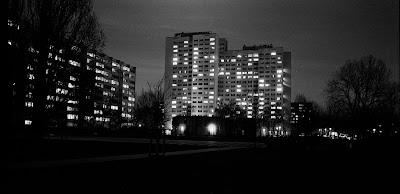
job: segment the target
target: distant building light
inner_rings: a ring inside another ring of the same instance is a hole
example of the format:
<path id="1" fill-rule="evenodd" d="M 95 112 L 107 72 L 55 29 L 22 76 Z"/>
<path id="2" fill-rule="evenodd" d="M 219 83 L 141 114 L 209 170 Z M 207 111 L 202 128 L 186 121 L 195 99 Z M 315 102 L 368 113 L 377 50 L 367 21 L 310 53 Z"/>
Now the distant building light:
<path id="1" fill-rule="evenodd" d="M 30 120 L 25 120 L 25 125 L 31 125 L 32 123 L 32 121 Z"/>

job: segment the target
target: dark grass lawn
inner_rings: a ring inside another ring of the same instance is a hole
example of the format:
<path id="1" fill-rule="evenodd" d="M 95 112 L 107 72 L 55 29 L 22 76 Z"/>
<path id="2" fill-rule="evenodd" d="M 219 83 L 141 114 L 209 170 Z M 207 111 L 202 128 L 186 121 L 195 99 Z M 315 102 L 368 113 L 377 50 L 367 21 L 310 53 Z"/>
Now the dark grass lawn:
<path id="1" fill-rule="evenodd" d="M 11 193 L 37 192 L 44 193 L 148 193 L 399 193 L 398 183 L 399 167 L 400 161 L 398 155 L 398 141 L 386 142 L 380 141 L 374 144 L 369 142 L 356 144 L 353 149 L 337 146 L 336 142 L 330 143 L 315 141 L 311 143 L 304 142 L 296 143 L 277 141 L 270 144 L 270 147 L 256 149 L 252 148 L 165 157 L 118 161 L 91 164 L 23 169 L 9 169 L 8 183 L 7 185 Z"/>
<path id="2" fill-rule="evenodd" d="M 106 192 L 113 193 L 396 193 L 397 186 L 395 166 L 397 162 L 392 159 L 396 157 L 384 153 L 335 150 L 282 149 L 256 149 L 251 148 L 214 152 L 174 156 L 162 158 L 152 158 L 70 166 L 36 168 L 30 169 L 14 169 L 8 180 L 12 191 L 18 192 L 69 193 L 73 192 L 102 193 Z"/>
<path id="3" fill-rule="evenodd" d="M 9 163 L 36 161 L 70 159 L 89 157 L 111 156 L 116 155 L 139 154 L 147 154 L 149 149 L 149 144 L 145 143 L 137 143 L 115 142 L 93 141 L 69 140 L 50 139 L 45 139 L 39 142 L 19 141 L 14 141 L 9 148 Z M 165 148 L 166 152 L 210 148 L 205 146 L 174 145 L 166 145 Z M 154 155 L 156 147 L 153 139 L 152 151 Z M 162 153 L 162 144 L 159 147 L 159 152 Z"/>

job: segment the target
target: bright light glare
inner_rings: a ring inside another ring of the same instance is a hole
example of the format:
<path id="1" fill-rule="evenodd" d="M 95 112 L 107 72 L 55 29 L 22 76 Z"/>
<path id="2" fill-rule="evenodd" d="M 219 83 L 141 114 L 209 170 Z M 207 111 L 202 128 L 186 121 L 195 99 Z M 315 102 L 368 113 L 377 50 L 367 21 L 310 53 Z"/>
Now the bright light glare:
<path id="1" fill-rule="evenodd" d="M 185 125 L 180 125 L 179 129 L 181 134 L 183 134 L 185 130 Z"/>
<path id="2" fill-rule="evenodd" d="M 207 126 L 208 132 L 209 130 L 210 135 L 216 135 L 216 130 L 217 128 L 215 124 L 211 123 Z"/>

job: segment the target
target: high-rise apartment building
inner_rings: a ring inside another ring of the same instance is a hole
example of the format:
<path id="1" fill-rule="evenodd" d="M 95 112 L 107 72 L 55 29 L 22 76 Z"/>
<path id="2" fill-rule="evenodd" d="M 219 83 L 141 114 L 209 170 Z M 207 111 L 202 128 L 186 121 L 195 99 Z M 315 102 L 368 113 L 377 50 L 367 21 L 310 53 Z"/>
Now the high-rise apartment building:
<path id="1" fill-rule="evenodd" d="M 258 46 L 243 47 L 243 50 L 228 50 L 220 54 L 219 75 L 218 80 L 219 84 L 218 93 L 218 100 L 223 104 L 227 104 L 230 102 L 234 102 L 245 109 L 248 118 L 268 118 L 274 120 L 285 119 L 289 119 L 290 107 L 290 52 L 285 52 L 282 47 L 274 47 L 271 45 L 262 45 Z M 283 118 L 285 116 L 288 118 Z"/>
<path id="2" fill-rule="evenodd" d="M 273 47 L 272 45 L 244 46 L 242 50 L 228 50 L 228 41 L 224 38 L 219 38 L 217 34 L 209 32 L 195 32 L 191 33 L 178 33 L 173 37 L 167 37 L 166 42 L 165 67 L 166 111 L 167 127 L 171 127 L 168 122 L 175 116 L 181 115 L 198 116 L 215 116 L 215 109 L 219 106 L 233 102 L 245 110 L 247 118 L 258 118 L 267 119 L 274 123 L 289 123 L 290 117 L 290 79 L 291 53 L 286 51 L 281 47 Z"/>
<path id="3" fill-rule="evenodd" d="M 87 62 L 93 67 L 96 74 L 95 77 L 95 81 L 94 85 L 96 89 L 94 94 L 95 98 L 93 102 L 93 115 L 89 115 L 85 119 L 90 121 L 91 120 L 97 125 L 108 128 L 117 128 L 123 126 L 132 126 L 134 102 L 135 100 L 135 88 L 136 68 L 130 65 L 98 52 L 89 52 L 87 55 Z"/>
<path id="4" fill-rule="evenodd" d="M 130 65 L 101 53 L 80 48 L 74 46 L 59 48 L 49 45 L 46 72 L 46 79 L 51 81 L 46 82 L 47 97 L 46 108 L 46 118 L 49 127 L 70 127 L 91 128 L 96 127 L 117 129 L 123 126 L 133 126 L 133 112 L 135 97 L 135 90 L 136 68 Z M 34 47 L 29 47 L 27 56 L 25 90 L 14 90 L 14 98 L 21 94 L 18 93 L 23 91 L 24 101 L 13 103 L 13 115 L 21 115 L 14 119 L 16 123 L 22 121 L 27 126 L 32 125 L 35 91 L 35 74 L 34 67 L 44 64 L 37 64 L 39 51 L 35 50 Z M 8 40 L 8 47 L 12 50 L 15 46 L 13 40 Z M 17 103 L 25 102 L 24 108 L 18 108 Z"/>
<path id="5" fill-rule="evenodd" d="M 179 115 L 202 116 L 213 116 L 216 105 L 218 86 L 218 78 L 219 50 L 220 44 L 218 35 L 210 32 L 196 32 L 192 33 L 178 33 L 173 37 L 167 37 L 166 42 L 165 65 L 165 88 L 166 92 L 165 109 L 167 121 L 171 121 L 172 117 Z"/>

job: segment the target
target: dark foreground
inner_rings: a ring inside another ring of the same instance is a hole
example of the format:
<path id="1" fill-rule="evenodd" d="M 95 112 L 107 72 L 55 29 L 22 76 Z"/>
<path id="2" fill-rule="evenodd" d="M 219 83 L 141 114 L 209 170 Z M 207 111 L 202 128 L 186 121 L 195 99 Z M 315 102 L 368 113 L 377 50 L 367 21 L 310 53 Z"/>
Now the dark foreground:
<path id="1" fill-rule="evenodd" d="M 398 193 L 399 169 L 398 149 L 393 147 L 399 143 L 369 144 L 356 143 L 351 150 L 343 143 L 323 143 L 316 141 L 310 143 L 278 140 L 270 142 L 268 148 L 262 149 L 255 149 L 251 148 L 186 155 L 121 161 L 59 167 L 20 169 L 8 169 L 8 180 L 7 187 L 8 193 L 86 193 L 181 193 L 310 193 Z"/>

